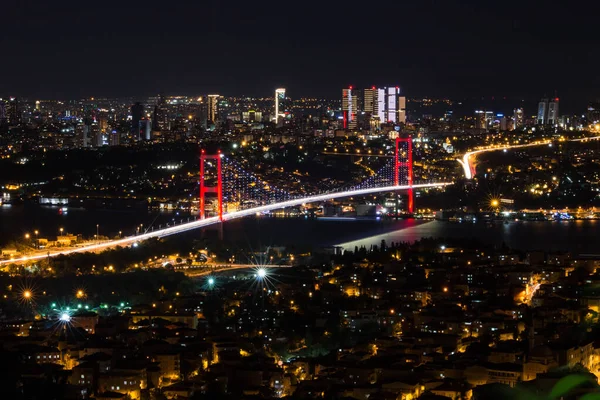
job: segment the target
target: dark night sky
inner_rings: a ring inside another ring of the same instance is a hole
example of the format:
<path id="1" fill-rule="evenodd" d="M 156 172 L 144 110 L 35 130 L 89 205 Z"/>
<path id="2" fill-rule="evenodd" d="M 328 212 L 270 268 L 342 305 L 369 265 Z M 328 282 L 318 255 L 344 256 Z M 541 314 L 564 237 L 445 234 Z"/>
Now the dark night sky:
<path id="1" fill-rule="evenodd" d="M 518 97 L 537 98 L 558 91 L 561 100 L 579 104 L 600 96 L 599 36 L 593 2 L 506 0 L 501 2 L 478 0 L 317 1 L 157 0 L 138 1 L 3 0 L 0 5 L 0 95 L 14 94 L 40 98 L 73 98 L 91 96 L 110 96 L 147 95 L 159 92 L 192 95 L 213 92 L 224 94 L 270 95 L 275 86 L 285 86 L 292 97 L 315 96 L 339 97 L 342 86 L 400 85 L 408 96 L 444 96 L 458 98 L 474 96 Z"/>

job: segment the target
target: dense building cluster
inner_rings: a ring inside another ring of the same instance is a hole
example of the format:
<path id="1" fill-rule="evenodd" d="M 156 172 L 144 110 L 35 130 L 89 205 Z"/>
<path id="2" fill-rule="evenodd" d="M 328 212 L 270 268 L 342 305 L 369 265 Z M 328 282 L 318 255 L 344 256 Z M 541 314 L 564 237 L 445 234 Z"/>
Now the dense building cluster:
<path id="1" fill-rule="evenodd" d="M 177 289 L 161 287 L 155 294 L 143 293 L 144 303 L 139 296 L 125 295 L 130 302 L 102 303 L 102 293 L 111 294 L 106 288 L 76 291 L 71 302 L 58 304 L 50 293 L 40 291 L 51 283 L 39 280 L 37 289 L 6 291 L 1 333 L 3 377 L 11 376 L 10 389 L 31 396 L 46 390 L 64 399 L 89 398 L 169 399 L 196 398 L 256 399 L 260 398 L 323 399 L 464 399 L 515 398 L 520 393 L 547 394 L 560 378 L 571 373 L 587 374 L 594 383 L 600 370 L 600 348 L 596 340 L 600 293 L 596 289 L 598 260 L 564 253 L 514 252 L 507 248 L 492 248 L 473 243 L 445 243 L 426 239 L 411 245 L 402 243 L 361 248 L 340 255 L 336 247 L 311 254 L 290 255 L 285 248 L 273 248 L 260 255 L 296 264 L 294 269 L 261 269 L 201 277 L 192 285 L 178 284 Z M 598 389 L 591 383 L 578 388 L 574 396 Z M 18 309 L 9 305 L 15 301 L 22 301 Z M 18 315 L 32 315 L 32 319 L 18 319 Z M 173 264 L 186 266 L 184 259 Z"/>

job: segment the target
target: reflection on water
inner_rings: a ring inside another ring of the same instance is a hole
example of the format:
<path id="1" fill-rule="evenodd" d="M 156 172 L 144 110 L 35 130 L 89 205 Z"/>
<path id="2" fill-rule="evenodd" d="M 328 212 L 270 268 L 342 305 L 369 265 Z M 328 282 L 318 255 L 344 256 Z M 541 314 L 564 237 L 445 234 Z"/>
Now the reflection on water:
<path id="1" fill-rule="evenodd" d="M 356 246 L 380 245 L 382 239 L 389 243 L 403 241 L 416 241 L 423 237 L 458 238 L 475 239 L 491 244 L 500 245 L 504 242 L 511 248 L 525 250 L 530 249 L 570 251 L 574 253 L 600 253 L 600 221 L 531 222 L 523 221 L 488 226 L 483 223 L 454 223 L 439 221 L 407 220 L 392 221 L 360 220 L 327 220 L 296 218 L 249 217 L 224 223 L 224 238 L 241 246 L 311 246 L 315 247 L 338 245 L 351 250 Z M 95 235 L 97 223 L 101 235 L 117 236 L 120 230 L 123 235 L 131 235 L 141 223 L 145 229 L 173 224 L 173 217 L 178 222 L 190 218 L 189 214 L 166 213 L 136 209 L 122 210 L 102 210 L 70 209 L 67 215 L 60 215 L 57 208 L 27 205 L 0 208 L 0 246 L 16 238 L 22 238 L 24 234 L 39 230 L 41 237 L 56 235 L 61 227 L 65 232 L 80 233 L 89 236 Z M 201 237 L 201 230 L 195 230 L 181 237 L 193 239 Z"/>
<path id="2" fill-rule="evenodd" d="M 536 249 L 550 251 L 569 251 L 579 254 L 587 253 L 600 254 L 600 222 L 595 220 L 554 222 L 538 221 L 521 221 L 489 226 L 482 223 L 453 223 L 442 221 L 432 221 L 396 230 L 392 232 L 370 235 L 360 239 L 338 244 L 346 249 L 353 250 L 355 246 L 364 246 L 379 245 L 383 239 L 388 243 L 405 241 L 412 242 L 423 237 L 458 238 L 475 239 L 489 244 L 500 245 L 504 242 L 511 248 L 522 250 Z"/>

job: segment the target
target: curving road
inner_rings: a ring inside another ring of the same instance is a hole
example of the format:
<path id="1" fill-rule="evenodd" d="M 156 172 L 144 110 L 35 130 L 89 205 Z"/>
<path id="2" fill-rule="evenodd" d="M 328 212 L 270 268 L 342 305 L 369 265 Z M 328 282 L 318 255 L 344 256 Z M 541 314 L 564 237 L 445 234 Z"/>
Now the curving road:
<path id="1" fill-rule="evenodd" d="M 482 153 L 491 152 L 502 150 L 507 150 L 520 148 L 531 147 L 553 144 L 553 140 L 546 140 L 544 141 L 518 145 L 496 146 L 476 150 L 465 153 L 462 159 L 457 159 L 463 168 L 465 178 L 469 180 L 472 179 L 475 174 L 475 169 L 471 157 Z M 564 140 L 570 142 L 583 142 L 591 140 L 596 140 L 600 139 L 600 136 L 593 136 L 595 137 L 590 137 L 574 139 Z"/>
<path id="2" fill-rule="evenodd" d="M 181 233 L 208 226 L 219 223 L 218 217 L 211 217 L 204 219 L 190 222 L 175 226 L 170 227 L 120 239 L 90 245 L 68 250 L 49 252 L 45 254 L 38 254 L 10 260 L 0 260 L 0 266 L 10 264 L 37 260 L 62 255 L 66 255 L 78 253 L 101 251 L 120 246 L 129 246 L 148 239 L 164 237 Z M 290 200 L 233 212 L 223 215 L 223 221 L 231 220 L 283 208 L 291 207 L 309 203 L 324 201 L 337 198 L 365 195 L 375 193 L 424 188 L 438 188 L 453 184 L 451 183 L 429 183 L 425 184 L 391 186 L 354 190 L 339 192 L 335 192 Z"/>

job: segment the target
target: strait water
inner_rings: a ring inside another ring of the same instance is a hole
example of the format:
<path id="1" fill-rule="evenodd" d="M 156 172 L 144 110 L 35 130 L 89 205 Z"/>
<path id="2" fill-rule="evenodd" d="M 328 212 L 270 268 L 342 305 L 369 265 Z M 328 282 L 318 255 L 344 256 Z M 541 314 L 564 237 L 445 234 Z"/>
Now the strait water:
<path id="1" fill-rule="evenodd" d="M 544 222 L 514 222 L 489 226 L 482 223 L 455 223 L 440 221 L 401 220 L 395 221 L 355 220 L 254 217 L 224 223 L 223 231 L 225 239 L 241 245 L 257 246 L 262 245 L 329 246 L 336 245 L 352 250 L 356 246 L 380 245 L 382 239 L 388 243 L 402 241 L 414 241 L 424 237 L 457 238 L 475 238 L 485 243 L 500 245 L 504 242 L 511 248 L 524 250 L 529 249 L 570 251 L 576 254 L 600 254 L 600 221 Z M 37 229 L 40 237 L 56 236 L 61 227 L 65 233 L 80 233 L 89 237 L 95 234 L 97 224 L 100 235 L 117 236 L 120 230 L 124 236 L 134 234 L 138 225 L 143 224 L 143 228 L 165 226 L 165 224 L 193 219 L 189 214 L 140 210 L 139 209 L 121 210 L 84 209 L 70 208 L 66 214 L 59 214 L 59 208 L 35 205 L 0 206 L 0 246 L 18 238 L 23 238 L 26 233 L 32 234 Z M 198 238 L 202 235 L 199 229 L 185 235 L 191 238 Z"/>

